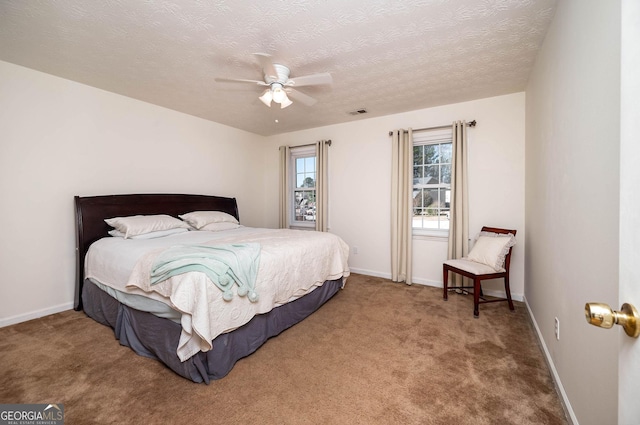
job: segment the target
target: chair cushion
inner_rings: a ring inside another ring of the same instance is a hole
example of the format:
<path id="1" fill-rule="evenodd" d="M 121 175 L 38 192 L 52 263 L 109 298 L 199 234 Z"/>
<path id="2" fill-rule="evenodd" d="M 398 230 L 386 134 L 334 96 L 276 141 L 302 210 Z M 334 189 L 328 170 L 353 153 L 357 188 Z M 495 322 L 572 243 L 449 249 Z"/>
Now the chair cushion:
<path id="1" fill-rule="evenodd" d="M 513 245 L 515 245 L 515 237 L 511 234 L 501 234 L 486 232 L 481 232 L 468 255 L 466 259 L 487 265 L 493 268 L 494 271 L 501 272 L 505 271 L 504 266 L 506 256 Z"/>
<path id="2" fill-rule="evenodd" d="M 465 259 L 451 259 L 443 263 L 451 266 L 465 271 L 476 275 L 489 274 L 493 274 L 497 272 L 497 271 L 488 265 L 472 261 Z"/>

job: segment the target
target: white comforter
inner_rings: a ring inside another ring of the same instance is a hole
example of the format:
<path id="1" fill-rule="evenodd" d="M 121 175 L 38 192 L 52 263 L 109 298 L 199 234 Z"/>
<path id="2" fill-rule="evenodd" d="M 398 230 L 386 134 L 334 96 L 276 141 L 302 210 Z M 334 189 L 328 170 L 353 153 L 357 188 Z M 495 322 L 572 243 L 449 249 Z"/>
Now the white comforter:
<path id="1" fill-rule="evenodd" d="M 94 243 L 87 256 L 86 276 L 116 289 L 135 294 L 145 294 L 154 299 L 163 301 L 182 313 L 181 319 L 182 331 L 177 351 L 178 358 L 184 361 L 200 351 L 209 351 L 212 347 L 211 342 L 216 336 L 240 327 L 256 315 L 265 313 L 278 306 L 301 297 L 326 281 L 348 276 L 350 272 L 347 264 L 349 248 L 341 238 L 329 233 L 278 229 L 243 228 L 221 232 L 196 232 L 149 240 L 124 240 L 120 238 L 106 238 Z M 223 301 L 222 292 L 202 273 L 193 272 L 175 276 L 155 285 L 150 285 L 150 269 L 155 257 L 166 248 L 179 244 L 214 243 L 224 244 L 254 242 L 261 244 L 260 260 L 255 288 L 259 295 L 258 302 L 252 303 L 245 297 L 234 296 L 230 301 Z M 116 257 L 108 261 L 101 259 L 99 251 L 106 248 L 116 250 Z M 112 270 L 119 257 L 121 267 L 116 273 Z M 119 281 L 125 274 L 127 278 Z"/>

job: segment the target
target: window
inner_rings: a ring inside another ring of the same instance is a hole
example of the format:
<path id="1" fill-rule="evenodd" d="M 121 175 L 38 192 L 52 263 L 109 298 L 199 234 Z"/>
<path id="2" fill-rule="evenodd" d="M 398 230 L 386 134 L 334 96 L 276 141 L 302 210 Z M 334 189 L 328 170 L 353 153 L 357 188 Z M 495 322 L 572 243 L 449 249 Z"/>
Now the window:
<path id="1" fill-rule="evenodd" d="M 434 130 L 422 133 L 413 133 L 413 216 L 412 225 L 415 234 L 436 235 L 441 235 L 449 230 L 449 222 L 451 195 L 451 178 L 452 138 L 451 129 L 444 130 Z"/>
<path id="2" fill-rule="evenodd" d="M 307 146 L 300 148 L 291 148 L 291 158 L 292 164 L 291 169 L 293 181 L 292 188 L 292 211 L 290 223 L 291 226 L 298 226 L 315 227 L 316 215 L 316 159 L 315 146 Z"/>

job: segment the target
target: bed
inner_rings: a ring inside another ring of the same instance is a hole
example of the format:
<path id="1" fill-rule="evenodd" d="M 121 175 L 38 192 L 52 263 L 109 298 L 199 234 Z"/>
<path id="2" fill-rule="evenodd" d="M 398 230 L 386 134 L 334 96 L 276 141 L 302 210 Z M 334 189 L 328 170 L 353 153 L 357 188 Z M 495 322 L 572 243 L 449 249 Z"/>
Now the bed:
<path id="1" fill-rule="evenodd" d="M 158 360 L 179 375 L 198 383 L 221 379 L 229 373 L 237 361 L 251 354 L 269 339 L 306 318 L 335 295 L 344 285 L 349 273 L 347 262 L 348 248 L 339 237 L 327 233 L 272 229 L 255 229 L 237 225 L 233 229 L 212 232 L 207 225 L 196 231 L 190 226 L 181 233 L 145 240 L 112 236 L 115 229 L 104 220 L 119 217 L 167 215 L 171 220 L 182 219 L 190 212 L 217 212 L 240 223 L 236 198 L 185 194 L 128 194 L 103 196 L 75 197 L 77 273 L 74 307 L 98 322 L 111 327 L 118 341 L 140 355 Z M 216 279 L 225 277 L 194 271 L 170 274 L 158 283 L 149 278 L 150 265 L 177 248 L 190 248 L 203 245 L 207 249 L 241 249 L 227 254 L 234 258 L 247 258 L 245 252 L 255 252 L 250 262 L 236 264 L 236 273 L 230 275 L 246 276 L 255 286 L 229 285 L 224 289 Z M 317 257 L 316 264 L 306 263 L 302 258 Z M 322 252 L 310 249 L 317 244 L 323 244 Z M 101 274 L 102 270 L 114 269 L 114 274 Z M 285 256 L 301 255 L 300 260 Z"/>

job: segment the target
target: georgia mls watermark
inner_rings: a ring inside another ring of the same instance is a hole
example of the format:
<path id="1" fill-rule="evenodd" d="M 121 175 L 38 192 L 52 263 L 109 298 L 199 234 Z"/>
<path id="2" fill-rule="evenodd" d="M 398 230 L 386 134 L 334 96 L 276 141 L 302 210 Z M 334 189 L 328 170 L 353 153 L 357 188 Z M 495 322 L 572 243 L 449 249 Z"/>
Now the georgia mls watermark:
<path id="1" fill-rule="evenodd" d="M 0 404 L 0 425 L 64 425 L 64 408 L 63 404 Z"/>

